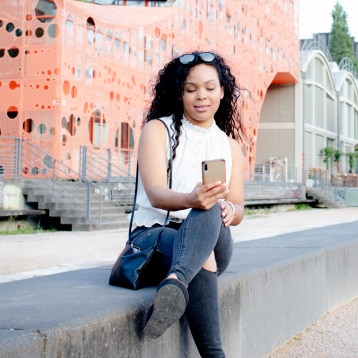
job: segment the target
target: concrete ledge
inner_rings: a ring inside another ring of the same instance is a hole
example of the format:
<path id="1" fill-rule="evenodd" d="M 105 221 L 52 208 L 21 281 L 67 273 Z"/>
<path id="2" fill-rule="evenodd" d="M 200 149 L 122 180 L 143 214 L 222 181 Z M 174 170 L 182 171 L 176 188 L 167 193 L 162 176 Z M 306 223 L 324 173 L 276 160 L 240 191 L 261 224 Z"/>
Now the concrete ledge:
<path id="1" fill-rule="evenodd" d="M 9 217 L 28 216 L 37 216 L 44 215 L 46 214 L 46 210 L 36 209 L 21 209 L 17 210 L 0 210 L 0 217 Z"/>
<path id="2" fill-rule="evenodd" d="M 327 311 L 358 296 L 358 221 L 351 223 L 297 232 L 260 240 L 249 241 L 236 244 L 232 262 L 227 272 L 219 280 L 223 342 L 227 357 L 265 357 L 297 333 L 310 325 Z M 157 340 L 151 340 L 141 335 L 142 328 L 155 288 L 148 288 L 137 292 L 109 286 L 108 281 L 110 267 L 101 267 L 93 269 L 81 270 L 31 279 L 0 284 L 0 358 L 65 357 L 181 358 L 185 357 L 196 358 L 198 354 L 184 319 L 176 324 Z"/>

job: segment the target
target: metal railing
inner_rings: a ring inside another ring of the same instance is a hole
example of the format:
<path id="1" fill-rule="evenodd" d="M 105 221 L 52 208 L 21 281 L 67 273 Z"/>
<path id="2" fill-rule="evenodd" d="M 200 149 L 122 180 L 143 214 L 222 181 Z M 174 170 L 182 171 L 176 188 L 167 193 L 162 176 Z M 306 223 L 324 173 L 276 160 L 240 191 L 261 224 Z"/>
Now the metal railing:
<path id="1" fill-rule="evenodd" d="M 249 179 L 257 182 L 276 183 L 297 183 L 302 182 L 302 175 L 300 175 L 301 171 L 297 168 L 292 168 L 285 166 L 281 164 L 269 163 L 264 164 L 256 164 L 255 167 L 254 177 Z"/>
<path id="2" fill-rule="evenodd" d="M 327 188 L 331 186 L 331 183 L 330 176 L 327 170 L 320 168 L 312 168 L 304 171 L 304 182 L 306 186 L 312 187 L 323 188 Z"/>
<path id="3" fill-rule="evenodd" d="M 86 181 L 92 181 L 101 182 L 102 188 L 105 188 L 108 200 L 114 200 L 123 205 L 128 205 L 128 201 L 131 202 L 133 198 L 132 191 L 134 192 L 134 188 L 124 186 L 123 184 L 135 182 L 135 174 L 131 175 L 132 169 L 136 170 L 136 164 L 134 160 L 133 150 L 129 150 L 125 151 L 123 150 L 119 153 L 115 150 L 109 148 L 101 151 L 95 151 L 92 147 L 80 146 L 80 168 L 81 180 Z M 126 164 L 126 171 L 115 164 L 121 162 L 121 158 Z"/>
<path id="4" fill-rule="evenodd" d="M 15 178 L 19 178 L 21 175 L 21 165 L 19 161 L 21 150 L 21 139 L 12 137 L 0 137 L 0 169 L 2 178 L 8 178 L 10 179 Z"/>
<path id="5" fill-rule="evenodd" d="M 51 156 L 47 153 L 33 144 L 21 138 L 0 136 L 0 166 L 3 179 L 28 180 L 32 182 L 32 187 L 36 187 L 46 195 L 46 200 L 50 200 L 50 202 L 63 203 L 67 210 L 77 213 L 83 213 L 88 221 L 95 224 L 100 227 L 102 222 L 102 203 L 105 192 L 101 186 L 90 181 L 85 178 L 81 178 L 80 174 Z M 77 186 L 65 185 L 70 181 L 72 182 L 81 180 L 85 189 L 85 200 L 82 193 Z M 96 214 L 92 213 L 96 210 Z"/>
<path id="6" fill-rule="evenodd" d="M 132 182 L 134 178 L 131 174 L 132 170 L 136 168 L 133 163 L 133 150 L 121 151 L 121 153 L 126 157 L 127 171 L 121 168 L 116 164 L 121 160 L 117 157 L 122 155 L 113 150 L 108 148 L 100 152 L 93 149 L 93 147 L 81 146 L 80 149 L 80 170 L 81 180 L 99 181 L 111 183 L 112 182 Z"/>

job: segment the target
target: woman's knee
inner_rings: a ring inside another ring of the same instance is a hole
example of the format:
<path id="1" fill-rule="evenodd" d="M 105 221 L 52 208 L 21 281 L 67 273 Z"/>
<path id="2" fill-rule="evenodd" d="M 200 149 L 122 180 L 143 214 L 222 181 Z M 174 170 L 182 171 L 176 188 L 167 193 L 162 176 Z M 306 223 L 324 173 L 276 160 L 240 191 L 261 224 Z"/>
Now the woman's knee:
<path id="1" fill-rule="evenodd" d="M 197 209 L 192 209 L 190 213 L 190 218 L 200 223 L 204 223 L 208 225 L 211 224 L 222 225 L 221 210 L 220 204 L 216 203 L 214 206 L 207 210 Z"/>

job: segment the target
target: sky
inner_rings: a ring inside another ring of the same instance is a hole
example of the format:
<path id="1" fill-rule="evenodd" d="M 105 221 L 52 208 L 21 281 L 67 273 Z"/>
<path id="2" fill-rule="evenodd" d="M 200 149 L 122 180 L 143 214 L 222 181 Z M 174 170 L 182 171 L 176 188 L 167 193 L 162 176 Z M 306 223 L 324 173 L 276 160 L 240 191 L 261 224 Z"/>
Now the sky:
<path id="1" fill-rule="evenodd" d="M 312 38 L 312 33 L 331 32 L 332 18 L 331 14 L 337 1 L 337 0 L 299 0 L 299 35 L 300 39 Z M 358 12 L 357 8 L 358 2 L 357 0 L 338 0 L 339 3 L 347 14 L 347 22 L 349 30 L 351 36 L 354 36 L 356 41 L 358 42 Z"/>

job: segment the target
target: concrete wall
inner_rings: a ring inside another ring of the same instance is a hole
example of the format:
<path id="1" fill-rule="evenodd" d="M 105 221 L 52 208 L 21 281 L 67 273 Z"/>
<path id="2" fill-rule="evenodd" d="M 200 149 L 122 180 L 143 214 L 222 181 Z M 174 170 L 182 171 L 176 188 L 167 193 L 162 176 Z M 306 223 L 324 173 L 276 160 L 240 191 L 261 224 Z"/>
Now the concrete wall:
<path id="1" fill-rule="evenodd" d="M 5 181 L 5 182 L 0 179 L 0 210 L 22 210 L 28 207 L 26 204 L 24 197 L 22 193 L 22 184 L 20 183 Z"/>
<path id="2" fill-rule="evenodd" d="M 357 234 L 358 226 L 357 222 L 309 230 L 235 244 L 233 259 L 227 271 L 219 279 L 221 321 L 224 348 L 228 358 L 258 358 L 265 357 L 292 337 L 306 328 L 328 311 L 358 296 L 358 241 Z M 175 324 L 155 341 L 142 336 L 142 329 L 155 289 L 151 288 L 135 291 L 108 286 L 110 267 L 93 268 L 1 284 L 0 297 L 0 358 L 65 357 L 182 358 L 197 358 L 198 354 L 184 319 Z"/>

